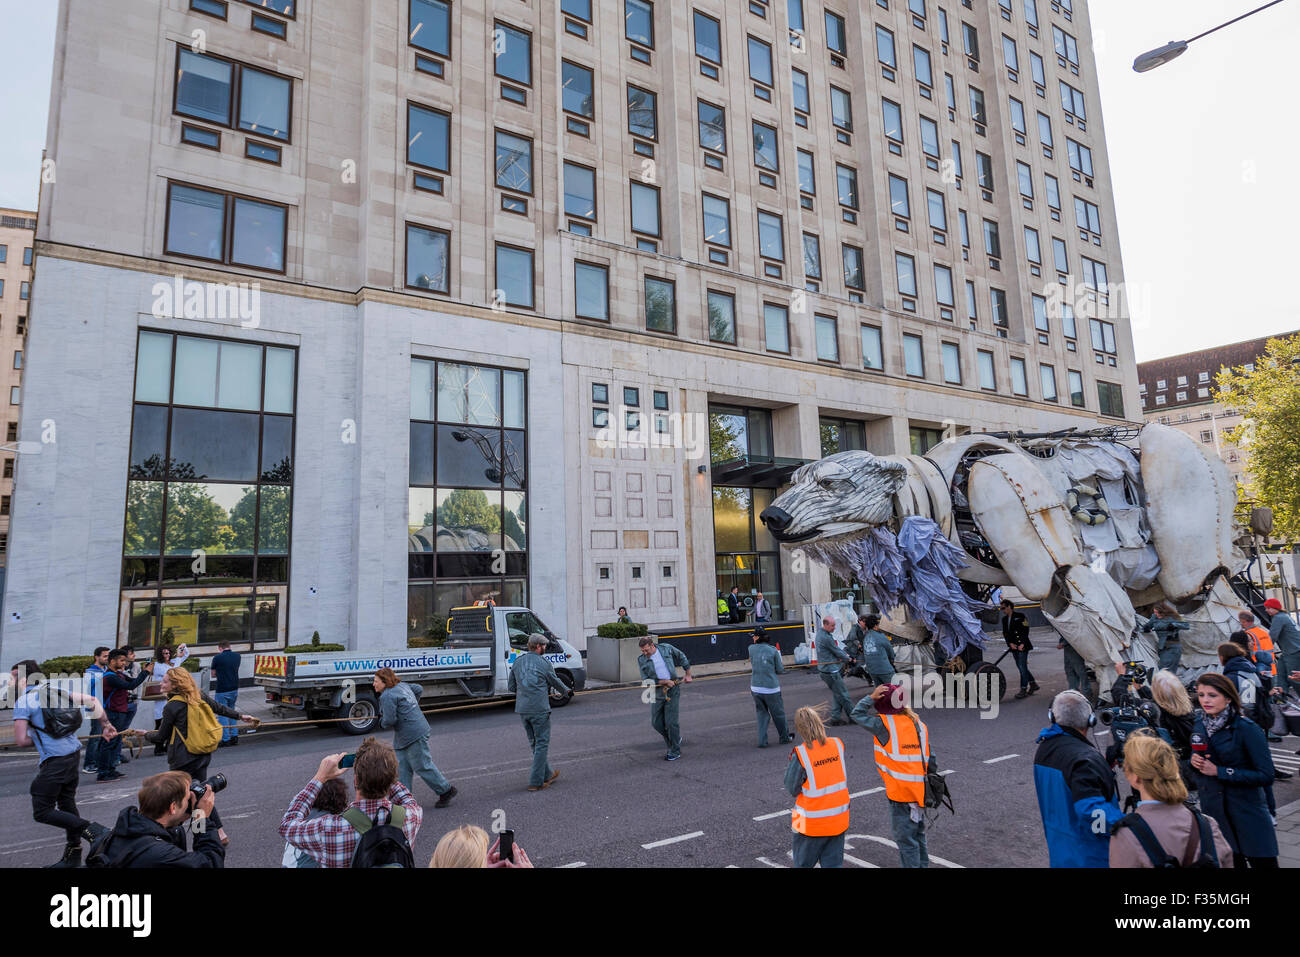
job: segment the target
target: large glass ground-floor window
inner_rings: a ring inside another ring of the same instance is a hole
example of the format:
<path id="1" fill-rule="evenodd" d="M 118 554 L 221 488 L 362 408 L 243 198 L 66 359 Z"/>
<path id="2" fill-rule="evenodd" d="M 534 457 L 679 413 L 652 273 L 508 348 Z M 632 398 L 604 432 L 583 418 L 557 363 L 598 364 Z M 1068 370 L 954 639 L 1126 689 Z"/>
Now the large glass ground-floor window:
<path id="1" fill-rule="evenodd" d="M 772 606 L 772 620 L 781 620 L 784 611 L 782 602 L 779 547 L 757 516 L 770 505 L 775 495 L 773 489 L 715 486 L 713 490 L 716 587 L 725 597 L 733 586 L 738 586 L 743 603 L 748 612 L 747 621 L 753 622 L 753 603 L 760 591 Z"/>
<path id="2" fill-rule="evenodd" d="M 136 646 L 181 643 L 205 647 L 226 639 L 236 644 L 283 643 L 289 570 L 293 467 L 296 350 L 247 342 L 142 330 L 138 336 L 136 380 L 123 536 L 120 638 Z"/>
<path id="3" fill-rule="evenodd" d="M 488 599 L 499 605 L 527 605 L 528 539 L 526 413 L 526 376 L 521 371 L 418 358 L 412 360 L 408 518 L 408 647 L 436 646 L 445 643 L 447 619 L 452 608 Z"/>

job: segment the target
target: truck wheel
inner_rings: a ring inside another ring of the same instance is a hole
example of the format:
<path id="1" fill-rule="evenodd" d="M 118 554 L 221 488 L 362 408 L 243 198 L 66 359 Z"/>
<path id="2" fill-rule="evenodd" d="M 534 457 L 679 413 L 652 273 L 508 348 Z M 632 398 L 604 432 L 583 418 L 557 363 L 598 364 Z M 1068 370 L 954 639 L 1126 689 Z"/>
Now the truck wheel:
<path id="1" fill-rule="evenodd" d="M 571 673 L 567 670 L 557 670 L 557 675 L 561 681 L 568 689 L 568 693 L 564 696 L 551 699 L 552 707 L 562 707 L 570 703 L 573 699 L 576 683 Z"/>
<path id="2" fill-rule="evenodd" d="M 990 662 L 980 662 L 967 673 L 977 675 L 979 681 L 992 681 L 997 690 L 998 700 L 1002 700 L 1005 696 L 1007 688 L 1006 678 L 1002 671 Z"/>
<path id="3" fill-rule="evenodd" d="M 365 735 L 377 729 L 379 722 L 377 700 L 371 691 L 358 692 L 355 702 L 341 704 L 335 716 L 341 720 L 338 726 L 344 731 L 353 735 Z"/>

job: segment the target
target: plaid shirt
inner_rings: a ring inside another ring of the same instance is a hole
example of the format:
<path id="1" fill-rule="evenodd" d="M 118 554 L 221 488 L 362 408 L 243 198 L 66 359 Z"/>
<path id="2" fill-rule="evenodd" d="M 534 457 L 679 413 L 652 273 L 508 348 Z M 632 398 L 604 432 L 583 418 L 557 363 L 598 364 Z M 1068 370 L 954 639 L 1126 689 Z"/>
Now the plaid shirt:
<path id="1" fill-rule="evenodd" d="M 312 805 L 320 791 L 322 783 L 313 779 L 294 798 L 284 816 L 278 832 L 289 844 L 305 852 L 325 868 L 349 868 L 361 834 L 340 815 L 327 814 L 308 820 Z M 360 809 L 372 821 L 382 808 L 389 813 L 394 804 L 400 804 L 407 810 L 403 829 L 408 842 L 413 848 L 422 820 L 422 809 L 413 796 L 400 782 L 394 782 L 387 798 L 379 799 L 358 798 L 349 806 Z M 388 817 L 387 812 L 380 824 Z"/>

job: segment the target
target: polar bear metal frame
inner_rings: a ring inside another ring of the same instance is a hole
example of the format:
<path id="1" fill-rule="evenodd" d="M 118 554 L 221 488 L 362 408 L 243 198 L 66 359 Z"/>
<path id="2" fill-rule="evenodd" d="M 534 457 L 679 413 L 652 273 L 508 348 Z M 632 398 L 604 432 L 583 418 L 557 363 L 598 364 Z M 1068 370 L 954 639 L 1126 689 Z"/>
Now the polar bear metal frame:
<path id="1" fill-rule="evenodd" d="M 1044 614 L 1100 677 L 1133 660 L 1154 669 L 1157 658 L 1151 637 L 1137 630 L 1137 609 L 1169 601 L 1194 628 L 1183 633 L 1183 676 L 1217 664 L 1215 649 L 1236 627 L 1236 614 L 1244 609 L 1227 581 L 1246 567 L 1246 556 L 1234 545 L 1235 486 L 1223 463 L 1183 432 L 1154 423 L 1138 429 L 1071 430 L 1041 436 L 973 434 L 946 439 L 924 455 L 876 456 L 864 451 L 842 452 L 804 466 L 791 477 L 791 484 L 760 516 L 771 534 L 786 547 L 804 547 L 816 559 L 829 544 L 862 535 L 873 526 L 897 527 L 909 514 L 927 516 L 966 555 L 969 565 L 958 574 L 968 595 L 983 598 L 997 585 L 1012 585 L 1029 600 L 1040 602 Z M 918 641 L 925 640 L 901 609 L 885 610 L 894 631 Z M 859 581 L 872 581 L 871 568 L 852 568 Z"/>

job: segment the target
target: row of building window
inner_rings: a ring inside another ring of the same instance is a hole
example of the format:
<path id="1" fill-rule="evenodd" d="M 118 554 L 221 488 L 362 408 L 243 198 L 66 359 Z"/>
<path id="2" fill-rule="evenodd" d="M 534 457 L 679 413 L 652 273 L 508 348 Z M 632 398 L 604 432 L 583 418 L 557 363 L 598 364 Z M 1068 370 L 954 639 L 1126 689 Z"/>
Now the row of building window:
<path id="1" fill-rule="evenodd" d="M 24 266 L 31 266 L 33 259 L 33 251 L 32 247 L 25 247 L 23 251 L 23 259 L 22 261 Z M 5 264 L 8 260 L 8 244 L 0 244 L 0 264 Z"/>
<path id="2" fill-rule="evenodd" d="M 19 299 L 22 301 L 27 301 L 30 299 L 31 281 L 21 281 L 19 289 Z M 5 281 L 0 278 L 0 298 L 4 297 Z"/>

